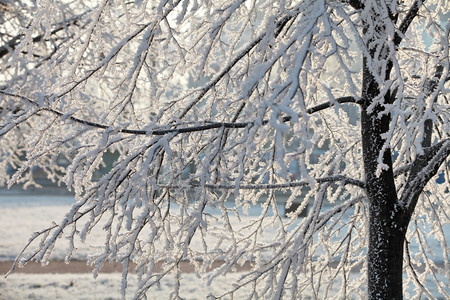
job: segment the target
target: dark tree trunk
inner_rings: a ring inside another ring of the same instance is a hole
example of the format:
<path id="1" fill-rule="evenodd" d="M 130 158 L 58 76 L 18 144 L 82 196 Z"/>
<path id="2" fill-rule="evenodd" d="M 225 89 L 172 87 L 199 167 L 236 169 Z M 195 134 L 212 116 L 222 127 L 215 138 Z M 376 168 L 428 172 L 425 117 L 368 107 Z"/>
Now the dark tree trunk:
<path id="1" fill-rule="evenodd" d="M 363 74 L 361 105 L 361 129 L 363 157 L 366 185 L 366 190 L 369 203 L 369 233 L 368 256 L 368 293 L 369 299 L 385 300 L 399 299 L 403 298 L 402 278 L 403 248 L 408 218 L 403 217 L 408 214 L 401 209 L 395 183 L 392 163 L 391 148 L 384 148 L 386 140 L 382 135 L 389 131 L 391 117 L 389 113 L 384 112 L 385 104 L 391 104 L 396 96 L 388 92 L 384 96 L 380 95 L 380 87 L 373 74 L 382 71 L 382 67 L 377 65 L 386 62 L 384 73 L 380 77 L 385 80 L 389 79 L 392 63 L 388 58 L 392 50 L 384 41 L 388 41 L 387 26 L 387 19 L 382 19 L 375 7 L 368 7 L 373 10 L 369 20 L 364 20 L 363 34 L 366 39 L 366 45 L 371 57 L 372 63 L 368 63 L 369 57 L 363 57 Z M 391 14 L 391 21 L 395 23 L 396 17 Z M 379 103 L 373 106 L 374 101 Z"/>
<path id="2" fill-rule="evenodd" d="M 361 106 L 361 125 L 364 167 L 366 179 L 366 187 L 369 204 L 370 217 L 369 222 L 368 269 L 368 289 L 369 299 L 402 299 L 402 272 L 403 248 L 407 224 L 404 211 L 400 207 L 395 185 L 392 164 L 391 152 L 389 148 L 385 149 L 382 158 L 382 163 L 387 167 L 380 172 L 376 173 L 380 162 L 379 157 L 386 140 L 381 136 L 388 131 L 390 122 L 389 114 L 380 115 L 384 108 L 380 104 L 371 109 L 367 108 L 379 94 L 379 88 L 364 61 L 363 90 Z M 384 102 L 392 101 L 389 94 L 385 96 Z"/>
<path id="3" fill-rule="evenodd" d="M 405 34 L 409 26 L 414 19 L 422 5 L 422 1 L 415 1 L 399 25 L 396 10 L 386 6 L 389 18 L 373 3 L 367 5 L 362 1 L 349 1 L 354 8 L 366 10 L 365 14 L 368 19 L 363 19 L 363 36 L 368 52 L 363 58 L 363 75 L 361 99 L 361 124 L 362 144 L 366 189 L 369 205 L 370 220 L 369 224 L 368 265 L 368 291 L 369 299 L 403 299 L 403 293 L 402 281 L 403 277 L 403 252 L 406 231 L 419 197 L 428 181 L 435 175 L 441 165 L 450 154 L 450 140 L 444 140 L 431 146 L 433 124 L 431 120 L 426 120 L 424 126 L 424 135 L 422 143 L 424 154 L 418 155 L 410 166 L 408 179 L 400 195 L 398 195 L 392 165 L 391 149 L 385 146 L 384 134 L 388 133 L 391 120 L 390 114 L 384 111 L 386 104 L 392 104 L 396 96 L 396 91 L 389 91 L 383 96 L 374 74 L 378 73 L 378 82 L 384 80 L 389 82 L 393 65 L 391 58 L 403 39 L 400 33 Z M 425 86 L 425 92 L 428 96 L 434 91 L 437 85 L 437 79 L 442 78 L 443 66 L 437 66 L 435 76 Z M 392 41 L 389 32 L 389 27 L 398 29 Z M 383 165 L 382 170 L 378 170 L 379 165 Z M 389 43 L 394 43 L 394 47 L 390 47 Z"/>
<path id="4" fill-rule="evenodd" d="M 369 299 L 402 299 L 402 276 L 403 248 L 405 236 L 404 230 L 397 225 L 394 214 L 378 202 L 370 205 L 370 215 L 368 261 L 368 287 Z"/>
<path id="5" fill-rule="evenodd" d="M 368 266 L 368 291 L 369 299 L 403 299 L 403 289 L 402 285 L 403 275 L 403 254 L 406 231 L 419 197 L 428 181 L 436 174 L 440 166 L 450 154 L 450 147 L 448 139 L 431 146 L 432 124 L 431 120 L 426 120 L 424 126 L 424 137 L 422 143 L 424 154 L 418 155 L 410 167 L 408 179 L 403 189 L 401 197 L 397 194 L 392 164 L 391 148 L 383 148 L 386 142 L 382 135 L 389 131 L 390 121 L 390 115 L 384 112 L 384 105 L 370 106 L 380 93 L 380 89 L 368 66 L 365 58 L 363 64 L 363 85 L 361 101 L 361 128 L 363 156 L 366 184 L 366 190 L 369 203 L 369 210 L 370 216 L 369 225 Z M 395 99 L 388 92 L 381 103 L 390 104 Z M 438 65 L 435 78 L 440 78 L 443 69 Z M 381 171 L 377 171 L 381 162 L 385 167 Z M 428 94 L 435 89 L 431 82 Z M 381 161 L 379 157 L 384 150 Z M 419 174 L 425 169 L 425 173 Z"/>
<path id="6" fill-rule="evenodd" d="M 378 113 L 376 109 L 372 115 L 362 112 L 362 132 L 364 161 L 366 177 L 366 183 L 370 214 L 369 225 L 368 268 L 368 290 L 370 299 L 402 299 L 402 271 L 403 249 L 406 228 L 404 223 L 403 212 L 400 208 L 393 176 L 390 149 L 386 149 L 383 158 L 383 163 L 389 167 L 377 175 L 378 156 L 385 142 L 381 137 L 382 129 L 384 124 L 389 124 L 389 120 L 380 119 L 376 118 Z"/>

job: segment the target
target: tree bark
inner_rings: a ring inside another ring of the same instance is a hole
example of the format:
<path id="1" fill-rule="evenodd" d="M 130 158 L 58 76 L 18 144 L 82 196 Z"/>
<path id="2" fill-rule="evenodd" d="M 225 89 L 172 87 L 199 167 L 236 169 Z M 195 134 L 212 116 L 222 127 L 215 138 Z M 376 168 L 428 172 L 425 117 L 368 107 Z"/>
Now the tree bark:
<path id="1" fill-rule="evenodd" d="M 402 299 L 402 268 L 404 239 L 407 226 L 403 222 L 405 214 L 399 205 L 394 178 L 390 148 L 385 149 L 382 158 L 382 163 L 388 167 L 377 174 L 377 169 L 379 165 L 379 156 L 386 141 L 382 135 L 388 131 L 390 122 L 390 114 L 381 114 L 384 109 L 382 105 L 375 106 L 372 110 L 368 109 L 373 100 L 379 95 L 380 91 L 377 83 L 370 71 L 365 58 L 363 65 L 363 89 L 361 107 L 361 127 L 364 167 L 366 179 L 366 189 L 369 202 L 369 234 L 368 257 L 368 289 L 369 299 Z M 384 103 L 392 101 L 388 92 L 384 98 Z"/>
<path id="2" fill-rule="evenodd" d="M 389 124 L 389 120 L 377 119 L 377 110 L 369 115 L 362 108 L 362 133 L 364 160 L 366 179 L 366 187 L 369 203 L 369 211 L 370 215 L 369 222 L 368 267 L 368 285 L 369 299 L 402 299 L 402 273 L 403 247 L 407 225 L 404 224 L 404 212 L 399 205 L 392 168 L 390 149 L 386 149 L 383 158 L 383 163 L 389 166 L 389 170 L 384 170 L 377 176 L 378 155 L 382 149 L 384 141 L 381 137 L 382 130 L 380 125 Z"/>
<path id="3" fill-rule="evenodd" d="M 369 210 L 370 214 L 369 223 L 368 268 L 368 285 L 369 299 L 402 299 L 402 273 L 403 247 L 407 225 L 404 224 L 404 213 L 400 206 L 398 201 L 390 157 L 391 153 L 389 149 L 385 150 L 383 162 L 389 166 L 389 169 L 382 171 L 378 177 L 376 171 L 378 163 L 377 159 L 384 142 L 380 135 L 380 131 L 376 126 L 379 121 L 375 116 L 362 113 L 362 132 L 364 161 L 366 176 L 366 187 L 369 203 Z"/>
<path id="4" fill-rule="evenodd" d="M 378 201 L 370 205 L 370 213 L 368 261 L 368 287 L 369 299 L 402 299 L 403 285 L 402 287 L 403 253 L 403 248 L 405 236 L 405 230 L 396 224 L 396 216 L 392 217 L 392 211 L 383 207 L 382 202 Z"/>
<path id="5" fill-rule="evenodd" d="M 406 231 L 419 197 L 427 183 L 437 172 L 440 166 L 450 154 L 450 139 L 445 139 L 431 146 L 432 126 L 431 120 L 426 120 L 424 126 L 424 135 L 422 143 L 424 154 L 418 156 L 410 167 L 408 179 L 400 199 L 397 192 L 392 164 L 391 148 L 383 149 L 386 141 L 383 137 L 384 133 L 388 132 L 390 124 L 390 115 L 383 112 L 384 106 L 379 104 L 370 110 L 368 106 L 379 96 L 380 90 L 364 58 L 363 67 L 363 85 L 361 105 L 361 128 L 364 168 L 366 179 L 365 185 L 369 204 L 369 214 L 368 277 L 368 289 L 369 299 L 403 299 L 403 289 L 402 285 L 403 277 L 403 254 Z M 387 104 L 393 101 L 391 93 L 386 93 L 382 102 Z M 381 151 L 383 151 L 381 162 L 387 168 L 377 173 Z M 438 66 L 435 78 L 439 78 L 442 71 Z M 431 94 L 435 87 L 431 83 L 427 93 Z"/>

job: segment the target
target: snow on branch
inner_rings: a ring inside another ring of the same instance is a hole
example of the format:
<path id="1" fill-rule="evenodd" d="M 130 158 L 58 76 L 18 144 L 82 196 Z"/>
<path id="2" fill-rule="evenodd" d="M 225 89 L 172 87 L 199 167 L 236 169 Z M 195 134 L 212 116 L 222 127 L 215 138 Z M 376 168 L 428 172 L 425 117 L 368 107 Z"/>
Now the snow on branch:
<path id="1" fill-rule="evenodd" d="M 0 58 L 7 66 L 0 93 L 0 184 L 30 183 L 36 166 L 44 170 L 45 175 L 75 191 L 76 202 L 63 218 L 33 235 L 11 269 L 33 259 L 46 263 L 57 242 L 68 241 L 67 262 L 80 245 L 99 229 L 104 240 L 95 241 L 96 250 L 87 258 L 96 275 L 108 260 L 123 263 L 122 294 L 126 291 L 132 262 L 138 276 L 137 299 L 166 277 L 174 276 L 173 298 L 181 297 L 182 263 L 190 264 L 198 275 L 210 283 L 245 263 L 246 269 L 235 285 L 227 281 L 227 295 L 241 299 L 235 292 L 245 290 L 251 298 L 349 298 L 365 298 L 367 290 L 367 274 L 353 278 L 356 271 L 366 268 L 371 215 L 383 185 L 366 183 L 366 166 L 376 166 L 380 148 L 387 149 L 395 166 L 392 199 L 401 194 L 402 205 L 412 208 L 425 187 L 433 209 L 418 207 L 417 214 L 446 223 L 446 204 L 436 200 L 448 191 L 431 179 L 448 159 L 450 144 L 448 137 L 448 43 L 437 18 L 443 9 L 437 0 L 426 3 L 440 12 L 428 11 L 421 1 L 363 1 L 359 0 L 307 1 L 115 1 L 72 1 L 63 9 L 52 1 L 41 0 L 42 5 L 29 11 L 37 14 L 32 27 L 22 28 L 23 38 L 15 33 L 4 39 L 16 56 L 14 62 L 0 47 Z M 361 98 L 380 109 L 370 122 L 361 124 Z M 86 14 L 69 26 L 65 36 L 53 13 L 75 16 L 87 10 Z M 363 126 L 374 129 L 366 141 L 362 135 Z M 441 78 L 433 68 L 445 62 Z M 421 39 L 428 35 L 437 45 Z M 411 265 L 418 263 L 414 252 Z M 365 149 L 362 140 L 371 143 Z"/>
<path id="2" fill-rule="evenodd" d="M 397 31 L 395 34 L 394 41 L 395 46 L 398 47 L 402 41 L 404 35 L 408 29 L 410 25 L 416 17 L 420 8 L 423 4 L 424 1 L 418 0 L 416 0 L 411 6 L 408 12 L 402 21 L 398 29 L 401 34 L 400 35 Z"/>
<path id="3" fill-rule="evenodd" d="M 50 32 L 50 36 L 56 35 L 58 33 L 66 29 L 71 26 L 78 26 L 79 21 L 90 11 L 86 11 L 86 12 L 63 21 L 52 26 L 56 27 Z M 7 41 L 6 41 L 5 45 L 0 47 L 0 58 L 1 58 L 8 54 L 13 52 L 20 43 L 23 36 L 22 32 Z M 40 34 L 32 38 L 32 43 L 37 43 L 43 41 L 45 34 Z"/>
<path id="4" fill-rule="evenodd" d="M 412 164 L 410 168 L 410 173 L 405 187 L 400 198 L 400 202 L 404 208 L 411 211 L 414 210 L 418 198 L 427 183 L 437 172 L 442 163 L 445 162 L 450 155 L 450 139 L 448 138 L 432 146 L 424 149 L 424 154 L 418 156 Z"/>
<path id="5" fill-rule="evenodd" d="M 135 129 L 119 128 L 116 132 L 137 135 L 164 135 L 172 133 L 188 133 L 222 128 L 237 129 L 242 129 L 254 126 L 256 122 L 220 122 L 205 121 L 197 123 L 204 123 L 201 125 L 197 125 L 189 127 L 166 129 L 155 129 L 145 130 Z M 7 96 L 18 98 L 34 105 L 39 108 L 38 111 L 41 110 L 47 111 L 65 119 L 68 119 L 74 122 L 99 129 L 111 130 L 112 126 L 86 120 L 73 116 L 74 112 L 68 114 L 49 107 L 41 106 L 36 101 L 21 95 L 14 94 L 0 90 L 0 94 Z M 354 97 L 349 96 L 337 98 L 334 102 L 326 102 L 307 109 L 307 114 L 312 114 L 325 109 L 332 107 L 337 103 L 341 104 L 346 103 L 359 103 Z M 290 116 L 282 117 L 282 122 L 288 122 L 292 119 Z M 261 125 L 265 125 L 269 124 L 269 120 L 263 120 Z"/>
<path id="6" fill-rule="evenodd" d="M 257 190 L 280 189 L 298 187 L 307 186 L 312 183 L 309 181 L 296 181 L 276 184 L 258 184 L 240 185 L 238 189 L 249 190 Z M 365 189 L 365 183 L 362 181 L 350 178 L 343 175 L 337 175 L 333 176 L 325 177 L 315 179 L 316 183 L 320 183 L 341 182 L 341 184 L 345 185 L 349 184 Z M 197 185 L 191 184 L 191 187 L 204 187 L 212 189 L 217 189 L 232 190 L 236 188 L 236 185 L 209 184 L 202 185 Z M 163 188 L 181 188 L 174 186 L 166 186 Z"/>
<path id="7" fill-rule="evenodd" d="M 233 60 L 212 79 L 206 86 L 202 88 L 200 94 L 193 100 L 187 105 L 178 118 L 180 119 L 184 117 L 195 105 L 201 101 L 206 94 L 216 86 L 218 82 L 224 78 L 236 65 L 239 62 L 254 49 L 257 45 L 261 43 L 266 36 L 268 32 L 263 32 L 257 37 L 246 45 L 242 51 L 235 56 Z M 281 31 L 290 20 L 295 18 L 301 12 L 295 9 L 291 14 L 283 17 L 276 22 L 276 27 L 275 36 L 278 36 Z M 256 85 L 252 85 L 246 94 L 250 94 L 252 90 L 256 87 Z"/>

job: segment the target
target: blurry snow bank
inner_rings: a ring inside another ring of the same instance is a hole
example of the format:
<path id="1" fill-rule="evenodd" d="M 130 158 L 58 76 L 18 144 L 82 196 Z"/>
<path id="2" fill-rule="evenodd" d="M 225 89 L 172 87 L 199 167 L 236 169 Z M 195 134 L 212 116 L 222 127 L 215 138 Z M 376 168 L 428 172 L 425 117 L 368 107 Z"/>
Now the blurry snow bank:
<path id="1" fill-rule="evenodd" d="M 13 274 L 6 279 L 1 277 L 0 281 L 0 299 L 5 300 L 28 299 L 101 299 L 121 299 L 120 290 L 121 274 L 116 273 L 114 274 L 101 274 L 94 280 L 91 274 Z M 181 289 L 181 294 L 184 299 L 206 299 L 211 292 L 215 294 L 223 294 L 229 286 L 220 282 L 215 282 L 209 287 L 200 279 L 193 274 L 183 274 Z M 165 278 L 161 280 L 161 285 L 152 289 L 147 295 L 147 299 L 169 299 L 170 294 L 174 288 L 174 281 L 169 278 Z M 131 299 L 133 295 L 132 292 L 137 289 L 137 282 L 135 276 L 129 276 L 129 287 L 126 299 Z M 249 296 L 244 291 L 240 291 L 234 295 L 236 299 L 241 299 Z M 234 273 L 227 276 L 230 280 L 236 281 L 239 277 L 240 273 Z"/>
<path id="2" fill-rule="evenodd" d="M 37 196 L 31 195 L 22 195 L 13 193 L 9 195 L 0 194 L 0 260 L 4 261 L 13 260 L 23 247 L 34 232 L 50 226 L 52 221 L 59 222 L 69 210 L 73 202 L 75 201 L 73 196 L 58 196 L 54 195 L 50 196 L 41 195 Z M 51 259 L 64 259 L 67 245 L 56 246 Z M 85 257 L 89 250 L 88 246 L 80 248 L 75 259 Z M 96 239 L 101 242 L 101 231 L 95 234 L 91 237 L 91 241 Z"/>

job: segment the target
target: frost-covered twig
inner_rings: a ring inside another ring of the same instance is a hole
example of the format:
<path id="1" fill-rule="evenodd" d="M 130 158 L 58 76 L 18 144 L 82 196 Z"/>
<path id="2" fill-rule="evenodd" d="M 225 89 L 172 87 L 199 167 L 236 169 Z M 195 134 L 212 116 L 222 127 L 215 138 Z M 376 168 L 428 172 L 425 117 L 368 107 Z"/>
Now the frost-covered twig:
<path id="1" fill-rule="evenodd" d="M 220 122 L 205 121 L 201 122 L 197 122 L 201 124 L 189 127 L 185 127 L 168 129 L 154 129 L 144 130 L 136 129 L 118 128 L 117 131 L 122 133 L 140 135 L 163 135 L 173 133 L 188 133 L 209 130 L 222 128 L 237 129 L 241 129 L 254 126 L 255 122 L 235 122 L 231 123 L 227 122 Z M 35 101 L 24 96 L 14 94 L 0 90 L 0 94 L 21 99 L 38 107 L 42 110 L 50 112 L 65 119 L 68 119 L 74 122 L 91 127 L 102 129 L 111 129 L 112 126 L 86 120 L 72 116 L 76 112 L 65 113 L 47 106 L 41 106 Z M 307 109 L 307 113 L 311 114 L 333 106 L 334 106 L 334 102 L 327 102 Z M 338 103 L 358 103 L 353 97 L 343 97 L 335 100 Z M 288 116 L 282 119 L 283 122 L 289 122 L 292 118 Z M 270 122 L 267 120 L 263 120 L 260 124 L 265 125 Z M 165 125 L 164 127 L 170 126 L 171 127 L 177 127 L 174 125 Z"/>
<path id="2" fill-rule="evenodd" d="M 238 186 L 239 189 L 247 190 L 259 190 L 282 189 L 306 186 L 311 185 L 310 181 L 296 181 L 292 182 L 281 183 L 267 184 L 243 184 Z M 365 183 L 362 181 L 350 178 L 343 175 L 337 175 L 333 176 L 320 178 L 315 179 L 317 183 L 327 183 L 338 182 L 344 185 L 350 184 L 362 188 L 360 189 L 365 189 Z M 221 190 L 221 189 L 228 190 L 232 190 L 236 188 L 236 185 L 213 184 L 195 185 L 191 183 L 190 187 L 204 187 L 212 189 L 216 189 Z M 181 188 L 183 187 L 171 186 L 163 186 L 166 188 Z"/>

